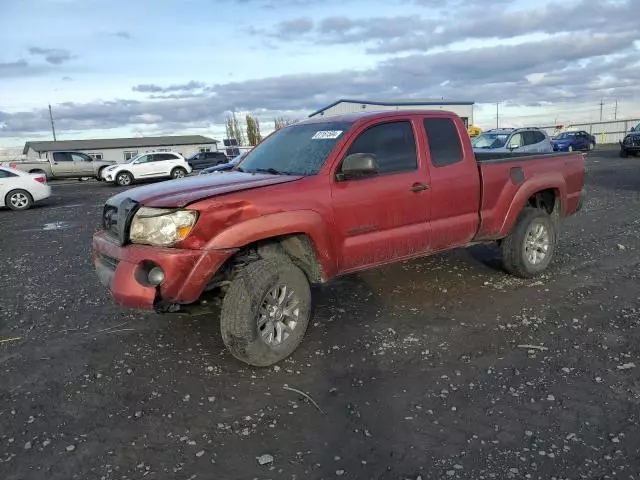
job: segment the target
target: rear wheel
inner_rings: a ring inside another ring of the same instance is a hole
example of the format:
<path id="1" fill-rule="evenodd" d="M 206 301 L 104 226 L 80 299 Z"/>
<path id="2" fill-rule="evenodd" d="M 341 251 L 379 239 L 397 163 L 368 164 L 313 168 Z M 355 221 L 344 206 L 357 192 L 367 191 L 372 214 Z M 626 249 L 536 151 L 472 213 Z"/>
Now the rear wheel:
<path id="1" fill-rule="evenodd" d="M 542 209 L 526 208 L 520 215 L 510 234 L 501 243 L 503 262 L 506 271 L 511 274 L 523 278 L 530 278 L 544 271 L 549 265 L 553 257 L 557 238 L 556 227 L 549 214 Z"/>
<path id="2" fill-rule="evenodd" d="M 171 178 L 176 179 L 180 178 L 184 178 L 187 174 L 187 172 L 184 168 L 180 167 L 175 167 L 171 172 Z"/>
<path id="3" fill-rule="evenodd" d="M 134 179 L 132 175 L 128 172 L 121 172 L 116 175 L 116 183 L 120 186 L 128 186 L 132 184 Z"/>
<path id="4" fill-rule="evenodd" d="M 11 191 L 6 195 L 5 200 L 5 205 L 9 208 L 13 210 L 25 210 L 29 208 L 33 205 L 33 198 L 30 193 L 24 190 L 19 189 Z"/>
<path id="5" fill-rule="evenodd" d="M 250 365 L 257 366 L 269 366 L 289 356 L 300 344 L 308 326 L 311 309 L 311 293 L 309 283 L 303 272 L 285 256 L 254 261 L 242 269 L 231 283 L 223 301 L 220 320 L 222 338 L 227 348 L 234 357 Z"/>
<path id="6" fill-rule="evenodd" d="M 594 149 L 595 148 L 595 144 L 590 142 L 588 145 L 588 150 L 590 151 Z"/>

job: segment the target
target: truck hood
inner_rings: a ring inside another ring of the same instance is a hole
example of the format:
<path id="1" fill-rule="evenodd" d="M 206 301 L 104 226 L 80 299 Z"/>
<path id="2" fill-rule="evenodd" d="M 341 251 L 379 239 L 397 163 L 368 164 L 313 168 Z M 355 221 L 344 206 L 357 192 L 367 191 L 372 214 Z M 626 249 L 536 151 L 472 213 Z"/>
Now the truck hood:
<path id="1" fill-rule="evenodd" d="M 106 204 L 117 206 L 121 204 L 123 200 L 130 199 L 144 206 L 157 207 L 183 207 L 196 201 L 228 193 L 296 181 L 304 177 L 299 176 L 260 174 L 234 171 L 218 175 L 201 175 L 179 179 L 170 180 L 126 190 L 108 199 Z"/>

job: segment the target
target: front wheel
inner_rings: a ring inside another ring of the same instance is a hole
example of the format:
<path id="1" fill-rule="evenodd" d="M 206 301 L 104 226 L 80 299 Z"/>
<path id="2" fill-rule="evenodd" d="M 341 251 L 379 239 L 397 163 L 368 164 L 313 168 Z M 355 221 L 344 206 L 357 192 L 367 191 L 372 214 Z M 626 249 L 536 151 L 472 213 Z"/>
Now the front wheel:
<path id="1" fill-rule="evenodd" d="M 6 195 L 5 200 L 5 205 L 9 208 L 13 210 L 25 210 L 30 208 L 33 204 L 33 198 L 30 193 L 24 190 L 19 189 L 11 191 Z"/>
<path id="2" fill-rule="evenodd" d="M 187 172 L 184 168 L 180 167 L 175 167 L 171 172 L 171 178 L 176 179 L 180 178 L 184 178 L 187 174 Z"/>
<path id="3" fill-rule="evenodd" d="M 520 215 L 510 234 L 501 242 L 501 247 L 504 267 L 508 273 L 523 278 L 530 278 L 544 271 L 549 265 L 553 257 L 557 238 L 556 227 L 549 214 L 542 209 L 527 208 Z"/>
<path id="4" fill-rule="evenodd" d="M 132 175 L 128 172 L 121 172 L 116 175 L 116 184 L 120 186 L 128 186 L 132 184 L 134 179 Z"/>
<path id="5" fill-rule="evenodd" d="M 223 300 L 220 321 L 222 338 L 225 345 L 234 357 L 250 365 L 257 366 L 267 366 L 277 363 L 290 355 L 300 344 L 308 326 L 311 309 L 311 294 L 309 282 L 303 272 L 287 258 L 260 259 L 243 268 L 232 282 Z"/>
<path id="6" fill-rule="evenodd" d="M 621 149 L 620 152 L 620 157 L 624 158 L 628 158 L 629 154 L 625 149 Z"/>
<path id="7" fill-rule="evenodd" d="M 573 152 L 573 147 L 574 146 L 570 145 L 568 147 L 568 152 Z"/>

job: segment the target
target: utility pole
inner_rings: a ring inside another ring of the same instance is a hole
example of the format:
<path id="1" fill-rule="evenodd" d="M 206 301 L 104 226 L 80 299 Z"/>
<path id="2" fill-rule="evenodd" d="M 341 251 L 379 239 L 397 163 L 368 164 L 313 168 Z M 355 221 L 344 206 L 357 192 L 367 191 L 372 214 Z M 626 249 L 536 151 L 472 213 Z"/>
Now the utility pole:
<path id="1" fill-rule="evenodd" d="M 56 137 L 54 121 L 53 119 L 51 106 L 50 104 L 48 105 L 50 120 L 53 137 L 54 142 L 55 141 L 57 140 Z"/>
<path id="2" fill-rule="evenodd" d="M 617 97 L 615 101 L 614 116 L 614 120 L 617 120 L 618 102 Z"/>
<path id="3" fill-rule="evenodd" d="M 603 107 L 604 103 L 603 100 L 601 100 L 600 105 L 600 122 L 604 121 L 603 120 Z"/>
<path id="4" fill-rule="evenodd" d="M 501 102 L 496 102 L 496 129 L 500 128 L 499 127 L 499 103 Z"/>

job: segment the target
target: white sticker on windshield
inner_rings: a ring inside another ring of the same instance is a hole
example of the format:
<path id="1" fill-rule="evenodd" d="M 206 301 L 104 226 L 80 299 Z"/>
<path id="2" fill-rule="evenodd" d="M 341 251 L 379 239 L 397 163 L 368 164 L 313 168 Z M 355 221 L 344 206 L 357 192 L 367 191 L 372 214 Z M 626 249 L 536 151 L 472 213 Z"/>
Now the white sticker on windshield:
<path id="1" fill-rule="evenodd" d="M 335 139 L 339 137 L 343 132 L 342 130 L 331 130 L 327 131 L 317 131 L 312 137 L 312 139 Z"/>

